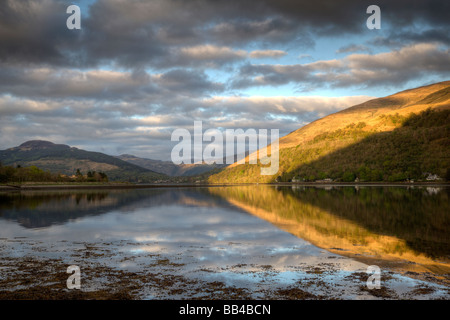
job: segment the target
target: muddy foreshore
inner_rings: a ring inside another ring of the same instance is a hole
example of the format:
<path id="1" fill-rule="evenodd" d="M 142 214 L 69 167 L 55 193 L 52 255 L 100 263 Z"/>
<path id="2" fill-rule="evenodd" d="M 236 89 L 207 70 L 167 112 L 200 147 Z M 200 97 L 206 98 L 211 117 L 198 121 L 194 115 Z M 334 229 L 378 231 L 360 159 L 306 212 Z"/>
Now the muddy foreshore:
<path id="1" fill-rule="evenodd" d="M 317 265 L 290 266 L 288 271 L 280 271 L 275 266 L 255 263 L 217 266 L 218 267 L 195 265 L 188 259 L 189 247 L 184 255 L 168 255 L 164 253 L 120 253 L 121 246 L 132 246 L 143 247 L 138 243 L 89 243 L 85 242 L 65 243 L 50 246 L 25 239 L 9 239 L 1 238 L 0 243 L 0 300 L 65 300 L 69 299 L 84 300 L 273 300 L 342 300 L 402 299 L 447 300 L 450 296 L 449 279 L 425 274 L 409 275 L 417 278 L 408 280 L 391 271 L 383 271 L 381 278 L 381 288 L 368 289 L 367 282 L 369 275 L 363 269 L 343 274 L 338 270 L 336 262 L 340 259 L 348 259 L 333 255 L 328 256 L 330 263 L 321 263 Z M 67 280 L 70 275 L 67 271 L 68 265 L 78 265 L 81 271 L 81 289 L 67 289 Z M 297 274 L 296 281 L 280 281 L 286 274 Z M 230 281 L 224 274 L 232 275 L 237 281 Z"/>

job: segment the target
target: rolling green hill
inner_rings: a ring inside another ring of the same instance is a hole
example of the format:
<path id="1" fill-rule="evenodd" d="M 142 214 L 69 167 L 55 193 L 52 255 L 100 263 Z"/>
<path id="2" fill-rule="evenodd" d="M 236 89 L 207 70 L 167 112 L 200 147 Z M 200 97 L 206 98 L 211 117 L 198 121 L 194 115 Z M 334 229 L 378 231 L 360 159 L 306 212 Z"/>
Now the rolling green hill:
<path id="1" fill-rule="evenodd" d="M 271 176 L 260 176 L 260 165 L 234 164 L 209 178 L 210 183 L 239 183 L 289 181 L 313 181 L 327 179 L 338 181 L 404 181 L 408 179 L 418 180 L 435 179 L 449 179 L 450 170 L 450 81 L 404 91 L 387 97 L 371 100 L 317 120 L 279 139 L 280 155 L 280 165 L 278 174 Z"/>
<path id="2" fill-rule="evenodd" d="M 166 177 L 165 175 L 143 168 L 111 156 L 98 152 L 92 152 L 61 144 L 55 144 L 49 141 L 34 140 L 23 143 L 20 146 L 0 151 L 0 161 L 3 165 L 20 166 L 24 167 L 31 166 L 35 166 L 46 171 L 63 174 L 70 176 L 76 173 L 78 168 L 84 175 L 89 171 L 100 171 L 106 173 L 110 181 L 149 182 Z"/>

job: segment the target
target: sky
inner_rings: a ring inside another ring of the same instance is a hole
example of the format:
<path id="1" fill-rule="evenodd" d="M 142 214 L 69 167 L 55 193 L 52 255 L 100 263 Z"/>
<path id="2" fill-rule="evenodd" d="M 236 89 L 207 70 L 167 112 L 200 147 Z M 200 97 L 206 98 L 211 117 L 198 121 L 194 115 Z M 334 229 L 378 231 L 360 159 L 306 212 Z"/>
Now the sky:
<path id="1" fill-rule="evenodd" d="M 100 0 L 73 1 L 53 0 L 1 0 L 0 8 L 0 149 L 10 148 L 29 140 L 46 140 L 113 155 L 130 154 L 151 159 L 170 160 L 171 149 L 178 143 L 170 140 L 174 129 L 183 128 L 193 131 L 194 121 L 202 121 L 204 129 L 278 129 L 281 137 L 319 118 L 374 98 L 386 96 L 400 91 L 450 79 L 450 36 L 449 1 L 429 0 L 372 1 L 356 0 L 342 1 L 262 0 L 254 1 L 220 0 Z M 78 5 L 81 10 L 81 29 L 67 29 L 66 22 L 71 14 L 66 12 L 69 5 Z M 373 14 L 365 12 L 370 5 L 380 6 L 381 29 L 368 29 L 366 21 Z"/>

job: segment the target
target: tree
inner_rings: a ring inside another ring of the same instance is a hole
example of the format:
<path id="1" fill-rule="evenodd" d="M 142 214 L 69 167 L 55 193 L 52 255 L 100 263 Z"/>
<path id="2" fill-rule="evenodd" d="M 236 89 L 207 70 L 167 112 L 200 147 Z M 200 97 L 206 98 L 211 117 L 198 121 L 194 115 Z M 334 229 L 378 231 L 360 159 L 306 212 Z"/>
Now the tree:
<path id="1" fill-rule="evenodd" d="M 84 178 L 80 170 L 81 169 L 77 169 L 76 174 L 76 180 L 79 181 L 83 181 Z"/>
<path id="2" fill-rule="evenodd" d="M 107 175 L 103 172 L 99 172 L 100 178 L 101 176 L 101 181 L 108 182 L 108 178 Z"/>
<path id="3" fill-rule="evenodd" d="M 342 179 L 343 179 L 344 182 L 352 182 L 354 181 L 356 177 L 354 173 L 349 171 L 346 171 L 343 175 Z"/>
<path id="4" fill-rule="evenodd" d="M 327 178 L 328 175 L 324 172 L 319 172 L 318 177 L 318 179 L 322 180 Z"/>
<path id="5" fill-rule="evenodd" d="M 365 181 L 371 180 L 371 173 L 369 168 L 363 165 L 364 166 L 360 166 L 360 168 L 358 170 L 358 176 L 360 180 Z"/>

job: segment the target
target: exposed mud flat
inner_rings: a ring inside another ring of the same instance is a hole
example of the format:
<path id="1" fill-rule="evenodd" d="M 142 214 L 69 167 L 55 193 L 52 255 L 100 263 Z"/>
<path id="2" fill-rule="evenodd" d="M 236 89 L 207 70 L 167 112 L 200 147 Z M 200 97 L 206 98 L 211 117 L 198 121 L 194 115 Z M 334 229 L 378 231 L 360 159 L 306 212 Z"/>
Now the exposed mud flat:
<path id="1" fill-rule="evenodd" d="M 282 256 L 268 252 L 259 256 L 242 256 L 241 262 L 234 260 L 227 264 L 202 263 L 201 252 L 211 249 L 215 251 L 239 249 L 240 243 L 224 243 L 223 247 L 209 248 L 194 246 L 180 246 L 177 251 L 169 250 L 157 242 L 107 241 L 88 242 L 63 240 L 51 243 L 23 238 L 0 238 L 0 299 L 96 299 L 133 300 L 208 299 L 281 300 L 358 299 L 450 299 L 450 290 L 448 275 L 438 276 L 430 274 L 401 274 L 386 270 L 381 271 L 381 289 L 368 289 L 367 282 L 370 276 L 367 272 L 367 265 L 326 251 L 314 261 L 285 259 L 296 263 L 277 264 Z M 69 265 L 78 265 L 81 271 L 81 289 L 67 289 L 67 280 L 70 275 L 67 271 Z M 293 247 L 285 249 L 294 252 L 302 249 Z"/>

